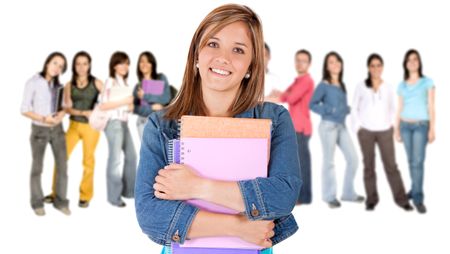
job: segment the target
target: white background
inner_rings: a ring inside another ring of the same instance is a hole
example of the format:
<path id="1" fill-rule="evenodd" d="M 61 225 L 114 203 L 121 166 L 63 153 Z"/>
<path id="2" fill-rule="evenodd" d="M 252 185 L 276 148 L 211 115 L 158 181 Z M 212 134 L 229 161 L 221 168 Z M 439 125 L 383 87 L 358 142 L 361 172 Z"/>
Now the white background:
<path id="1" fill-rule="evenodd" d="M 103 80 L 107 79 L 109 58 L 115 50 L 124 50 L 131 57 L 130 84 L 136 83 L 136 63 L 139 53 L 145 50 L 153 51 L 158 61 L 158 71 L 166 73 L 171 84 L 180 87 L 190 40 L 199 23 L 207 13 L 226 1 L 18 1 L 0 2 L 0 68 L 2 89 L 0 95 L 2 118 L 1 132 L 0 209 L 0 253 L 121 253 L 159 253 L 161 247 L 153 243 L 140 231 L 135 218 L 133 200 L 127 200 L 127 207 L 123 209 L 110 206 L 106 201 L 106 172 L 107 144 L 103 133 L 96 153 L 95 194 L 89 209 L 78 209 L 78 188 L 82 173 L 81 160 L 81 144 L 76 148 L 69 162 L 69 184 L 68 195 L 71 201 L 72 216 L 67 217 L 47 205 L 45 218 L 34 216 L 29 204 L 29 179 L 31 160 L 29 141 L 30 121 L 19 115 L 24 83 L 35 73 L 41 70 L 45 58 L 51 51 L 62 51 L 71 63 L 74 54 L 80 50 L 87 50 L 93 57 L 93 74 Z M 342 208 L 332 211 L 320 199 L 320 182 L 321 150 L 318 135 L 314 133 L 311 143 L 313 162 L 313 188 L 314 202 L 311 206 L 295 208 L 294 213 L 300 227 L 298 233 L 275 247 L 275 253 L 423 253 L 431 250 L 435 253 L 449 253 L 448 235 L 449 217 L 448 181 L 450 177 L 448 159 L 449 124 L 446 113 L 450 105 L 448 97 L 450 80 L 448 73 L 449 46 L 448 27 L 450 20 L 444 1 L 256 1 L 240 1 L 252 8 L 260 15 L 264 25 L 265 39 L 272 48 L 271 70 L 284 79 L 287 86 L 294 78 L 293 57 L 296 50 L 305 48 L 312 52 L 313 58 L 311 73 L 316 82 L 320 80 L 323 57 L 330 50 L 337 50 L 344 59 L 344 77 L 351 100 L 355 84 L 366 77 L 366 57 L 373 52 L 379 52 L 385 59 L 384 79 L 396 86 L 403 76 L 402 63 L 404 53 L 410 48 L 417 48 L 422 55 L 424 73 L 435 81 L 437 94 L 437 141 L 428 147 L 425 171 L 425 201 L 429 211 L 425 216 L 415 212 L 407 213 L 395 207 L 379 160 L 377 169 L 380 200 L 375 212 L 366 212 L 363 205 L 344 203 Z M 403 146 L 397 143 L 396 149 L 398 162 L 406 187 L 409 188 L 410 182 Z M 49 193 L 53 163 L 48 146 L 44 165 L 43 186 L 45 193 Z M 344 164 L 341 152 L 336 152 L 336 165 L 339 191 L 342 186 Z M 129 123 L 137 150 L 139 145 L 134 116 Z M 357 191 L 364 195 L 361 165 L 356 180 Z M 60 78 L 65 82 L 70 79 L 70 69 Z M 318 117 L 313 116 L 314 130 L 317 131 Z M 359 147 L 354 137 L 354 143 L 359 153 Z"/>

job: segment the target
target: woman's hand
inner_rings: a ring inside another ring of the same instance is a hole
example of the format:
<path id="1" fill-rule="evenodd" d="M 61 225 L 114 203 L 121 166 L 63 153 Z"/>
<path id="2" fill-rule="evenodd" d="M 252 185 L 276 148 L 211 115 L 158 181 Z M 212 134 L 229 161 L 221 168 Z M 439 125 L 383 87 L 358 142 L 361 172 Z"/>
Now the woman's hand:
<path id="1" fill-rule="evenodd" d="M 435 138 L 435 132 L 434 128 L 430 128 L 429 132 L 428 133 L 428 141 L 430 144 L 434 142 Z"/>
<path id="2" fill-rule="evenodd" d="M 238 222 L 236 232 L 235 232 L 237 236 L 245 241 L 252 243 L 265 248 L 268 248 L 272 246 L 272 241 L 270 240 L 274 235 L 274 227 L 275 225 L 273 221 L 262 220 L 254 221 L 249 220 L 248 218 L 242 215 L 237 215 Z"/>
<path id="3" fill-rule="evenodd" d="M 199 199 L 202 195 L 206 181 L 206 180 L 197 175 L 191 168 L 185 165 L 179 164 L 171 164 L 163 169 L 159 170 L 158 174 L 155 179 L 155 182 L 153 186 L 155 196 L 160 199 L 171 200 L 178 200 Z"/>
<path id="4" fill-rule="evenodd" d="M 400 128 L 395 128 L 394 131 L 394 137 L 397 142 L 402 142 L 401 135 L 399 129 Z"/>
<path id="5" fill-rule="evenodd" d="M 138 98 L 142 100 L 144 96 L 144 92 L 142 88 L 138 88 L 137 94 Z"/>
<path id="6" fill-rule="evenodd" d="M 89 119 L 92 113 L 92 111 L 90 110 L 86 111 L 82 111 L 82 115 L 87 118 Z"/>
<path id="7" fill-rule="evenodd" d="M 155 103 L 151 106 L 153 111 L 158 111 L 164 108 L 164 107 L 163 105 L 158 103 Z"/>

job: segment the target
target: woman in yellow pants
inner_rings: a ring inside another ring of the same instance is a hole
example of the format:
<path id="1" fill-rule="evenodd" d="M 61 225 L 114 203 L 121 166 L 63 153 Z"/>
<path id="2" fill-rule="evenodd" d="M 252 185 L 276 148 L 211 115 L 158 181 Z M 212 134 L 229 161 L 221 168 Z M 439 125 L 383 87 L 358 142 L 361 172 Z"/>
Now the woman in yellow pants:
<path id="1" fill-rule="evenodd" d="M 88 207 L 93 195 L 93 179 L 95 163 L 95 150 L 100 136 L 100 132 L 90 127 L 88 120 L 98 98 L 103 86 L 102 82 L 91 75 L 91 58 L 88 53 L 81 51 L 74 56 L 72 67 L 73 76 L 70 82 L 65 85 L 64 92 L 64 100 L 67 112 L 70 114 L 70 123 L 69 128 L 66 134 L 67 158 L 69 158 L 77 143 L 81 140 L 83 143 L 83 168 L 84 168 L 82 180 L 80 186 L 80 191 L 79 206 L 84 208 Z M 45 197 L 44 201 L 49 203 L 53 202 L 53 193 Z"/>

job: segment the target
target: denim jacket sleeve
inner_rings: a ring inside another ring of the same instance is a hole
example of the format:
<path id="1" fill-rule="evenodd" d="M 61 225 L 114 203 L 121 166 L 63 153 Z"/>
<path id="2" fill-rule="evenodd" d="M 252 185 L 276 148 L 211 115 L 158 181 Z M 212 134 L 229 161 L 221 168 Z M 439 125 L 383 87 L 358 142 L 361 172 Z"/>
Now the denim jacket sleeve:
<path id="1" fill-rule="evenodd" d="M 280 106 L 280 112 L 276 112 L 277 116 L 272 119 L 273 128 L 271 140 L 270 158 L 267 178 L 258 178 L 251 180 L 246 180 L 238 182 L 244 201 L 246 209 L 245 214 L 251 220 L 273 220 L 290 215 L 295 205 L 301 184 L 298 156 L 297 153 L 297 143 L 294 128 L 291 119 L 287 110 Z"/>
<path id="2" fill-rule="evenodd" d="M 309 106 L 312 111 L 320 115 L 323 115 L 328 114 L 332 112 L 332 107 L 324 103 L 325 92 L 325 85 L 321 84 L 319 84 L 315 90 L 311 99 Z"/>
<path id="3" fill-rule="evenodd" d="M 135 207 L 138 222 L 143 232 L 153 241 L 159 244 L 168 245 L 173 241 L 183 243 L 194 218 L 198 212 L 198 208 L 181 201 L 172 201 L 162 200 L 155 197 L 153 186 L 158 170 L 167 165 L 167 158 L 165 149 L 167 136 L 162 131 L 159 124 L 157 113 L 153 113 L 149 118 L 148 124 L 146 124 L 144 131 L 140 153 L 140 159 L 137 173 L 135 189 Z"/>

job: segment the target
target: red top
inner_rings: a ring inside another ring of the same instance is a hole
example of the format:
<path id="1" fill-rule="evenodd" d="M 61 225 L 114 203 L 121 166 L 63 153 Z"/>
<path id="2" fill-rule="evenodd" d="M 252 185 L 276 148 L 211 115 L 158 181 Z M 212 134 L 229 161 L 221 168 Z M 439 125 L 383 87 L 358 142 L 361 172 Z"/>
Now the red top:
<path id="1" fill-rule="evenodd" d="M 286 91 L 281 95 L 280 100 L 283 102 L 287 102 L 289 106 L 289 110 L 296 132 L 301 133 L 305 135 L 312 135 L 312 125 L 310 117 L 309 109 L 309 105 L 311 98 L 313 94 L 314 86 L 314 82 L 309 74 L 304 75 L 296 78 Z"/>

